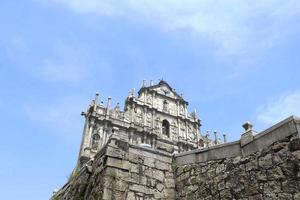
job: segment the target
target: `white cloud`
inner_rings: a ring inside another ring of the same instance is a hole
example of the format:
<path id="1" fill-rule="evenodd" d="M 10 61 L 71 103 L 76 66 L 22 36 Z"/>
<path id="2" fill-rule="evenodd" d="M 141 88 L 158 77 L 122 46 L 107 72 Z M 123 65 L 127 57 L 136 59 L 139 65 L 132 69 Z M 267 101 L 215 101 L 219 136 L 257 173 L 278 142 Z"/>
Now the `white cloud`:
<path id="1" fill-rule="evenodd" d="M 271 48 L 275 45 L 280 44 L 291 30 L 287 29 L 286 26 L 289 22 L 300 15 L 300 4 L 298 0 L 288 0 L 284 1 L 278 0 L 246 0 L 242 1 L 238 0 L 144 0 L 126 0 L 122 1 L 108 0 L 38 0 L 45 2 L 52 2 L 66 6 L 73 11 L 81 14 L 88 13 L 109 16 L 117 16 L 129 20 L 140 20 L 146 23 L 150 23 L 161 28 L 165 31 L 187 31 L 196 37 L 210 40 L 216 43 L 221 54 L 233 54 L 233 55 L 246 53 L 250 51 L 255 52 Z"/>
<path id="2" fill-rule="evenodd" d="M 263 106 L 258 109 L 258 120 L 266 124 L 273 124 L 278 122 L 292 115 L 300 115 L 300 90 L 298 90 L 290 94 L 281 96 L 280 98 L 274 101 L 272 101 Z"/>

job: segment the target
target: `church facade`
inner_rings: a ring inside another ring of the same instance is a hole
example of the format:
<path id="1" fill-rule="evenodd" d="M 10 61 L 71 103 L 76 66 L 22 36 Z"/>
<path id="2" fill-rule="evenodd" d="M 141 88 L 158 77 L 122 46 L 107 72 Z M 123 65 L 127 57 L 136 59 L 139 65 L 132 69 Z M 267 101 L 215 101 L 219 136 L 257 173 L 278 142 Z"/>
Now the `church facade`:
<path id="1" fill-rule="evenodd" d="M 94 156 L 107 142 L 112 135 L 114 134 L 134 145 L 138 145 L 170 153 L 178 153 L 198 148 L 200 139 L 202 136 L 200 133 L 200 121 L 194 112 L 188 113 L 188 102 L 183 99 L 181 95 L 178 95 L 170 85 L 164 81 L 160 81 L 159 84 L 146 86 L 144 82 L 136 97 L 133 90 L 131 91 L 125 101 L 125 106 L 124 111 L 121 110 L 118 103 L 115 108 L 111 108 L 111 98 L 109 98 L 106 107 L 102 102 L 98 105 L 98 93 L 86 112 L 81 114 L 86 118 L 78 163 L 81 166 Z"/>

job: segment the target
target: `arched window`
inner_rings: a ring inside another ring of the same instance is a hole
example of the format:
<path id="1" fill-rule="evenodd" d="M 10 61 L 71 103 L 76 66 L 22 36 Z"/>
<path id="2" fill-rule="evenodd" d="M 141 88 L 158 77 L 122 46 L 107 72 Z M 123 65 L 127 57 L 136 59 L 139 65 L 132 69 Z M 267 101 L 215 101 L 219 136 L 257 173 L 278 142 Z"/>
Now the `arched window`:
<path id="1" fill-rule="evenodd" d="M 92 138 L 92 145 L 91 143 L 92 149 L 97 149 L 99 144 L 100 136 L 98 134 L 94 134 Z"/>
<path id="2" fill-rule="evenodd" d="M 169 138 L 169 132 L 170 126 L 168 121 L 167 120 L 163 120 L 162 123 L 162 134 L 168 136 Z"/>

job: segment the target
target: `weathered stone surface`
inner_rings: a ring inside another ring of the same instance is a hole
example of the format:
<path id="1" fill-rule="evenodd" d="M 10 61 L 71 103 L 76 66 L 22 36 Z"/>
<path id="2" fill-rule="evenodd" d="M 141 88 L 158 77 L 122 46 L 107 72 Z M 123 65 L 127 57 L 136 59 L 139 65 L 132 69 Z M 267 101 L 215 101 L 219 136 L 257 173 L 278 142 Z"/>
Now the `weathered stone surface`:
<path id="1" fill-rule="evenodd" d="M 290 151 L 286 146 L 290 146 L 290 140 L 287 138 L 248 156 L 244 157 L 238 157 L 212 161 L 196 164 L 189 164 L 177 167 L 175 177 L 176 199 L 245 199 L 250 200 L 283 199 L 287 199 L 291 200 L 300 199 L 299 187 L 300 179 L 300 150 Z"/>

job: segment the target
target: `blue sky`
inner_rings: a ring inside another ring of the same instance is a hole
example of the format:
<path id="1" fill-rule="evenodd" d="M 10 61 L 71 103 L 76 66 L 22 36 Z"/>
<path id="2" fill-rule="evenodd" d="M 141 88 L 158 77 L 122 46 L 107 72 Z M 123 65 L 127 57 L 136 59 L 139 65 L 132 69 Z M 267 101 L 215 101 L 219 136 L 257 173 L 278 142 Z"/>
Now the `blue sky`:
<path id="1" fill-rule="evenodd" d="M 260 131 L 293 114 L 300 116 L 300 3 L 296 0 L 250 0 L 241 1 L 235 0 L 184 0 L 126 0 L 122 1 L 94 0 L 29 0 L 25 1 L 11 0 L 1 0 L 0 5 L 0 95 L 1 125 L 0 155 L 2 159 L 0 167 L 0 185 L 1 199 L 41 200 L 49 198 L 53 189 L 61 187 L 66 181 L 76 162 L 84 122 L 80 114 L 94 97 L 95 92 L 99 90 L 101 99 L 105 102 L 108 96 L 112 96 L 113 106 L 118 102 L 123 104 L 129 90 L 133 88 L 139 89 L 143 79 L 157 81 L 163 78 L 190 102 L 190 111 L 196 109 L 202 121 L 202 132 L 216 130 L 220 132 L 226 132 L 230 141 L 239 139 L 243 130 L 241 126 L 247 119 L 253 123 L 256 130 Z"/>

